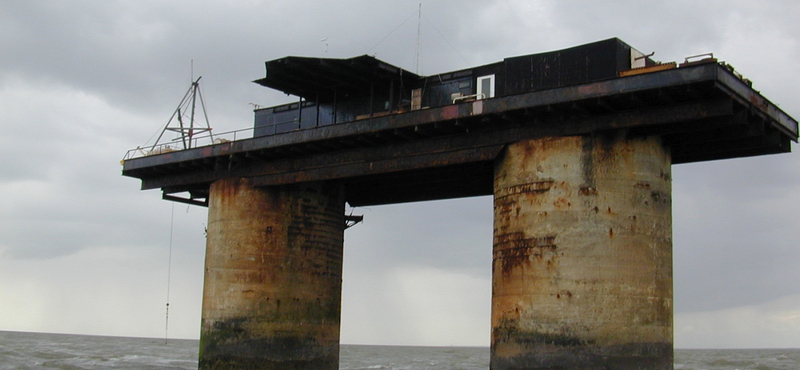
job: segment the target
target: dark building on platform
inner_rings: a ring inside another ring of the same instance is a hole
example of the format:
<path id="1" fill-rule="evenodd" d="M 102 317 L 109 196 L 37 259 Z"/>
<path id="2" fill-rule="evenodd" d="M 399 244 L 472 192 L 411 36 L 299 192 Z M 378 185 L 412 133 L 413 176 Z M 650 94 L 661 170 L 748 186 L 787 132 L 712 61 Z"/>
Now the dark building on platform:
<path id="1" fill-rule="evenodd" d="M 439 107 L 460 102 L 506 96 L 616 78 L 620 76 L 620 72 L 654 65 L 653 61 L 619 39 L 613 38 L 562 50 L 507 58 L 500 62 L 429 76 L 420 76 L 367 55 L 346 59 L 287 57 L 266 62 L 266 76 L 253 82 L 300 97 L 299 102 L 255 110 L 255 136 L 262 136 L 429 108 Z"/>

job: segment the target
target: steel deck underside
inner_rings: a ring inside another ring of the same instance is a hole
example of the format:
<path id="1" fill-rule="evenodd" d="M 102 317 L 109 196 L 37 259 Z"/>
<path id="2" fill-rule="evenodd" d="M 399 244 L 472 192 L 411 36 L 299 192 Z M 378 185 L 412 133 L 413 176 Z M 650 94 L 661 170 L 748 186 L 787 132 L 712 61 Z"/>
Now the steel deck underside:
<path id="1" fill-rule="evenodd" d="M 287 185 L 300 182 L 328 180 L 341 181 L 347 190 L 347 201 L 354 206 L 439 199 L 492 194 L 493 161 L 506 144 L 525 139 L 552 136 L 590 135 L 625 130 L 627 135 L 659 135 L 671 149 L 674 164 L 789 152 L 790 142 L 798 139 L 798 123 L 721 65 L 710 63 L 592 83 L 408 112 L 262 137 L 126 160 L 123 165 L 123 175 L 142 179 L 142 189 L 163 188 L 165 195 L 189 190 L 193 198 L 205 198 L 209 183 L 221 178 L 247 177 L 257 186 Z"/>

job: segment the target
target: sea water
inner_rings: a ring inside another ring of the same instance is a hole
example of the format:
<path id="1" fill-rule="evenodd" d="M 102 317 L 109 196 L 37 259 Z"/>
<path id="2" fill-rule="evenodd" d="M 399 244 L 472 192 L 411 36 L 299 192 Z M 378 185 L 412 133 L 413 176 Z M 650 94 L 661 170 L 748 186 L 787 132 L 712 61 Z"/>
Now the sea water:
<path id="1" fill-rule="evenodd" d="M 79 370 L 122 369 L 197 369 L 198 340 L 186 340 L 112 337 L 54 334 L 9 332 L 0 332 L 0 370 L 43 369 Z M 395 370 L 487 370 L 489 362 L 489 349 L 478 347 L 433 347 L 341 345 L 340 370 L 386 369 Z M 800 349 L 731 349 L 719 350 L 697 349 L 688 350 L 676 349 L 675 354 L 675 370 L 800 370 Z"/>

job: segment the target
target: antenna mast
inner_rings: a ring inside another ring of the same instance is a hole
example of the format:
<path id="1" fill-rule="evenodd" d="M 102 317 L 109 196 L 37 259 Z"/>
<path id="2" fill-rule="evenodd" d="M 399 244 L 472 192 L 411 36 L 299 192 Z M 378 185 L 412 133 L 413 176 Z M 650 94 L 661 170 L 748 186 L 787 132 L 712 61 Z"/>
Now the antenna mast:
<path id="1" fill-rule="evenodd" d="M 418 24 L 416 48 L 416 56 L 415 73 L 419 75 L 419 69 L 420 49 L 420 45 L 421 23 L 421 13 L 422 3 L 419 3 L 418 18 Z"/>
<path id="2" fill-rule="evenodd" d="M 193 140 L 196 135 L 208 132 L 211 140 L 213 140 L 205 106 L 201 91 L 199 87 L 199 80 L 203 77 L 201 76 L 192 82 L 190 87 L 153 145 L 152 150 L 156 149 L 165 132 L 170 131 L 178 133 L 179 136 L 171 141 L 181 141 L 184 149 L 189 149 L 193 147 Z M 202 109 L 205 120 L 205 127 L 195 126 L 195 113 L 198 97 Z M 187 112 L 189 109 L 189 122 L 184 124 L 184 116 Z M 177 126 L 171 124 L 177 119 Z"/>

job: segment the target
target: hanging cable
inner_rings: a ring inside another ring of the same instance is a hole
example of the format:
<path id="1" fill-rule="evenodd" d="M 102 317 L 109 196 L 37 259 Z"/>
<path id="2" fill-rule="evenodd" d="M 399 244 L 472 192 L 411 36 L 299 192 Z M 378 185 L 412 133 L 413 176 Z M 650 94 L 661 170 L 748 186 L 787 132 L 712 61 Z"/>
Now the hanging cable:
<path id="1" fill-rule="evenodd" d="M 418 20 L 417 34 L 416 45 L 416 52 L 415 73 L 419 75 L 420 46 L 421 26 L 422 11 L 421 13 L 422 6 L 422 3 L 419 3 Z"/>
<path id="2" fill-rule="evenodd" d="M 165 346 L 168 342 L 169 315 L 170 288 L 171 276 L 171 261 L 173 240 L 174 220 L 174 212 L 175 204 L 176 203 L 172 202 L 170 229 L 169 245 L 168 262 L 167 285 L 166 305 L 165 330 Z"/>
<path id="3" fill-rule="evenodd" d="M 431 26 L 436 32 L 450 47 L 461 59 L 468 67 L 470 64 L 462 55 L 453 45 L 453 44 L 449 42 L 441 32 L 436 28 L 435 24 L 422 14 L 420 9 L 420 14 L 422 19 L 423 17 Z"/>
<path id="4" fill-rule="evenodd" d="M 401 23 L 390 32 L 384 37 L 369 49 L 368 48 L 367 54 L 380 44 L 393 33 L 402 26 L 415 15 L 419 15 L 418 14 L 417 12 L 413 12 Z"/>

